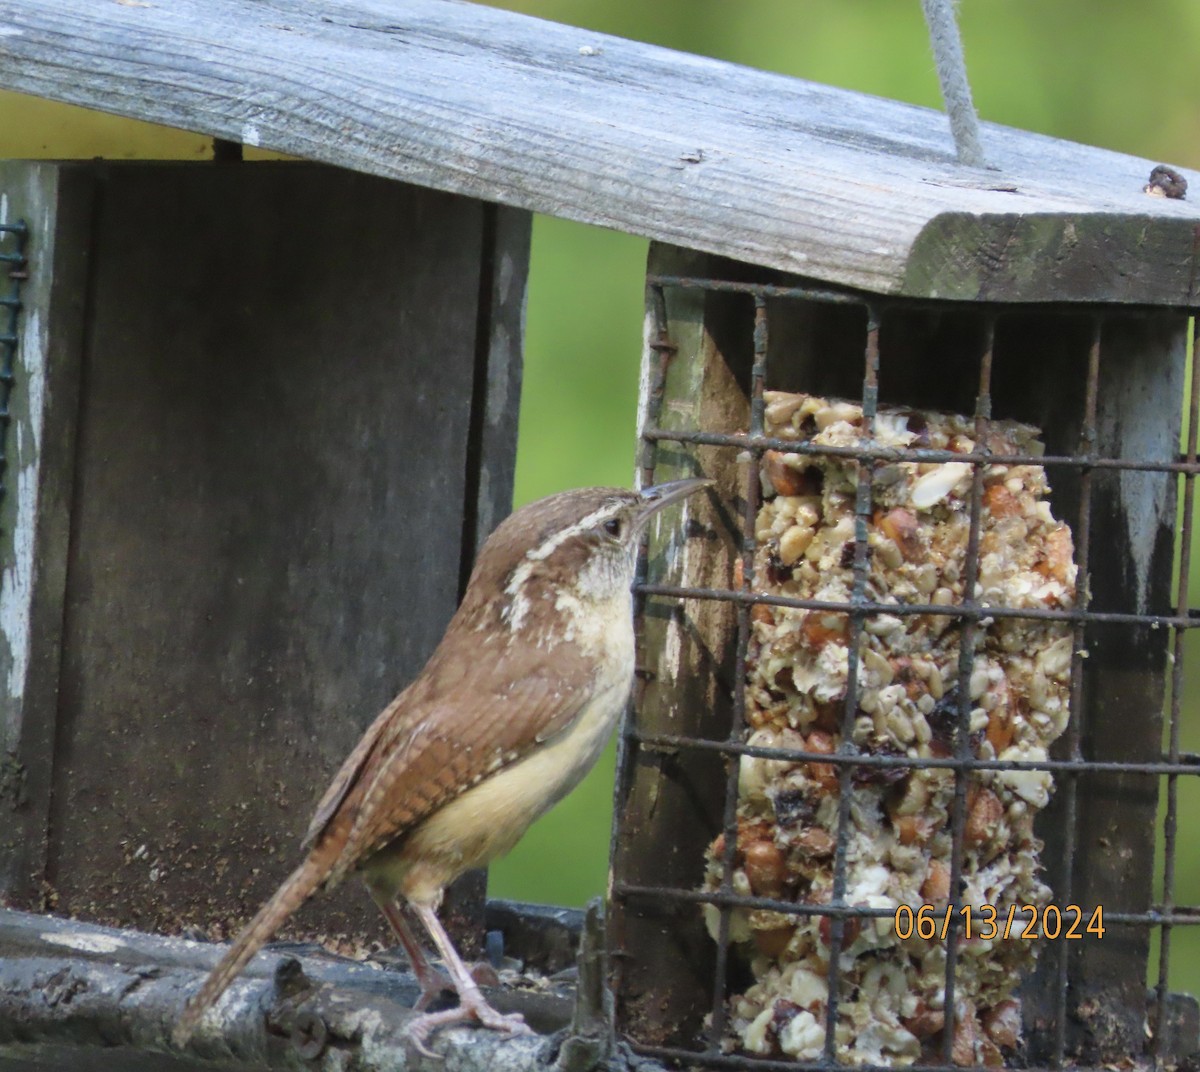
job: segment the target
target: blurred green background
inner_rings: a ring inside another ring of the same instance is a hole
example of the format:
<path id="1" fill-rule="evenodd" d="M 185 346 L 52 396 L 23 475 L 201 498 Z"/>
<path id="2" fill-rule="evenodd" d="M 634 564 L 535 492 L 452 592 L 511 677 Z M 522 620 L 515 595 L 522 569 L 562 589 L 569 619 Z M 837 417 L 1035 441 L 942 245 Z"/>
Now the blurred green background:
<path id="1" fill-rule="evenodd" d="M 1193 0 L 1144 0 L 1136 4 L 1071 0 L 962 0 L 960 20 L 976 103 L 984 119 L 1191 167 L 1200 167 L 1200 4 Z M 594 483 L 628 484 L 632 477 L 645 241 L 544 217 L 535 221 L 516 497 L 519 504 L 564 487 Z M 495 6 L 932 107 L 941 103 L 918 0 L 493 0 Z M 604 762 L 575 794 L 535 827 L 511 856 L 494 867 L 490 886 L 495 895 L 579 905 L 604 888 L 612 770 L 611 749 Z M 11 157 L 205 158 L 212 148 L 206 138 L 0 93 L 0 156 Z M 1200 789 L 1188 778 L 1180 793 L 1184 836 L 1176 889 L 1178 903 L 1200 903 L 1200 845 L 1190 821 L 1200 812 Z M 1176 933 L 1172 985 L 1200 993 L 1200 942 L 1186 929 Z M 1200 751 L 1200 710 L 1188 703 L 1183 745 Z"/>

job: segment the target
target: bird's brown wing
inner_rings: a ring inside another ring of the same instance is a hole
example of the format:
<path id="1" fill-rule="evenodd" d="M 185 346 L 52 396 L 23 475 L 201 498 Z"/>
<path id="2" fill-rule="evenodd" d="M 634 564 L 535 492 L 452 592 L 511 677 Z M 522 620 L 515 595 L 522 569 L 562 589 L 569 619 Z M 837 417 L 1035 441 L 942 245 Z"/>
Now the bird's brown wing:
<path id="1" fill-rule="evenodd" d="M 451 664 L 435 655 L 420 677 L 374 723 L 345 764 L 322 801 L 309 833 L 314 840 L 345 807 L 353 813 L 352 821 L 337 825 L 349 831 L 331 878 L 337 880 L 362 860 L 486 777 L 522 758 L 532 749 L 566 729 L 579 714 L 590 692 L 587 665 L 566 646 L 551 654 L 502 653 L 495 657 L 482 650 Z M 573 695 L 563 695 L 563 680 L 578 682 Z M 563 665 L 574 658 L 579 667 Z"/>
<path id="2" fill-rule="evenodd" d="M 367 729 L 338 771 L 319 803 L 302 842 L 302 848 L 306 849 L 312 846 L 318 837 L 326 828 L 347 795 L 357 782 L 367 756 L 376 745 L 379 737 L 406 696 L 403 692 L 388 705 Z"/>

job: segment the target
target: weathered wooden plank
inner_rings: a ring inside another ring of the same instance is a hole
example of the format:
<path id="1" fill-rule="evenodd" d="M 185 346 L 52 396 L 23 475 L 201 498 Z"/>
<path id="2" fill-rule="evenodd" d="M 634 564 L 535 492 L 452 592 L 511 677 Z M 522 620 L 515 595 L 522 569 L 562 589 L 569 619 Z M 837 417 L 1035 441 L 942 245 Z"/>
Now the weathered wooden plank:
<path id="1" fill-rule="evenodd" d="M 624 743 L 617 799 L 618 837 L 613 849 L 613 885 L 698 887 L 703 879 L 705 847 L 722 825 L 724 762 L 714 754 L 643 747 L 631 740 Z M 697 906 L 620 893 L 614 898 L 611 930 L 617 974 L 616 1017 L 617 1029 L 644 1043 L 693 1045 L 711 1005 L 715 950 Z M 746 428 L 749 336 L 732 331 L 747 303 L 743 297 L 692 292 L 670 292 L 666 309 L 668 340 L 659 338 L 652 310 L 647 311 L 647 348 L 644 361 L 640 425 L 656 419 L 667 428 L 733 431 Z M 647 598 L 639 641 L 640 686 L 635 697 L 636 728 L 643 735 L 668 734 L 722 740 L 731 725 L 736 613 L 728 604 L 702 601 L 681 606 L 675 599 Z M 688 536 L 680 541 L 684 526 L 674 526 L 666 540 L 654 532 L 650 542 L 648 580 L 663 584 L 714 587 L 728 586 L 739 547 L 739 520 L 715 504 L 743 502 L 739 470 L 720 448 L 667 445 L 656 451 L 655 482 L 700 474 L 716 478 L 715 499 L 697 497 L 688 503 Z M 655 244 L 650 253 L 651 272 L 699 273 L 712 258 Z M 655 400 L 655 366 L 665 360 L 661 401 Z M 655 350 L 663 342 L 673 349 Z"/>
<path id="2" fill-rule="evenodd" d="M 464 532 L 464 570 L 460 584 L 464 591 L 477 550 L 512 508 L 522 371 L 522 350 L 532 222 L 529 212 L 491 205 L 485 206 L 475 375 L 468 456 L 468 497 L 465 520 L 471 531 Z"/>
<path id="3" fill-rule="evenodd" d="M 0 910 L 0 1070 L 16 1072 L 47 1068 L 134 1070 L 138 1072 L 211 1068 L 246 1070 L 272 1068 L 358 1072 L 494 1069 L 498 1072 L 533 1072 L 550 1066 L 544 1037 L 509 1038 L 482 1028 L 458 1028 L 441 1031 L 430 1040 L 439 1057 L 425 1057 L 411 1047 L 404 1035 L 419 990 L 411 974 L 321 955 L 311 949 L 260 953 L 204 1022 L 183 1053 L 173 1051 L 168 1035 L 186 997 L 215 963 L 220 950 L 203 944 Z M 494 989 L 488 995 L 498 1008 L 524 1014 L 529 1024 L 544 1035 L 569 1025 L 573 1006 L 572 989 L 560 985 L 535 989 Z M 629 1067 L 620 1054 L 609 1068 Z"/>
<path id="4" fill-rule="evenodd" d="M 81 171 L 63 171 L 51 165 L 0 163 L 0 223 L 27 222 L 30 232 L 26 248 L 28 277 L 20 289 L 24 308 L 16 326 L 19 342 L 10 401 L 11 422 L 7 430 L 7 494 L 0 510 L 0 559 L 4 569 L 0 592 L 0 804 L 0 896 L 26 904 L 40 903 L 46 865 L 67 560 L 86 275 L 90 250 L 93 177 Z M 3 250 L 11 252 L 16 245 L 9 237 Z M 0 263 L 4 274 L 18 266 Z"/>
<path id="5" fill-rule="evenodd" d="M 958 167 L 942 114 L 453 0 L 243 0 L 175 0 L 170 4 L 96 4 L 89 0 L 0 0 L 0 86 L 517 206 L 624 230 L 684 246 L 878 292 L 1031 301 L 1098 299 L 1180 305 L 1196 301 L 1195 204 L 1149 197 L 1141 192 L 1154 162 L 985 124 L 984 148 L 994 171 Z"/>
<path id="6" fill-rule="evenodd" d="M 1094 449 L 1098 455 L 1167 462 L 1178 457 L 1189 325 L 1186 316 L 1165 313 L 1153 316 L 1113 316 L 1104 321 L 1101 340 Z M 1088 581 L 1092 610 L 1132 613 L 1170 613 L 1178 479 L 1171 473 L 1095 471 L 1092 478 Z M 1170 631 L 1149 626 L 1091 624 L 1086 630 L 1081 709 L 1073 713 L 1084 759 L 1151 763 L 1161 758 Z M 1143 775 L 1093 772 L 1079 776 L 1071 900 L 1088 911 L 1147 913 L 1156 899 L 1155 838 L 1162 778 Z M 1147 1053 L 1145 969 L 1152 946 L 1152 928 L 1114 926 L 1100 939 L 1065 943 L 1071 977 L 1067 1039 L 1071 1055 L 1084 1064 L 1098 1065 Z M 1049 360 L 1052 335 L 1043 329 L 1042 355 L 1025 346 L 1032 375 L 1009 388 L 1014 398 L 1024 393 L 1027 406 L 1042 408 L 1049 452 L 1080 450 L 1084 345 Z M 1045 839 L 1048 879 L 1062 903 L 1067 879 L 1064 854 L 1068 796 L 1059 778 L 1060 789 L 1037 827 Z M 1057 1002 L 1057 949 L 1047 950 L 1031 987 L 1037 1000 L 1028 1004 L 1035 1026 L 1045 1026 Z M 1052 474 L 1056 514 L 1074 523 L 1081 488 L 1076 472 Z M 1063 759 L 1069 755 L 1067 738 L 1056 746 Z"/>
<path id="7" fill-rule="evenodd" d="M 532 218 L 527 211 L 487 204 L 483 209 L 475 361 L 466 450 L 465 488 L 459 594 L 464 593 L 478 549 L 512 508 L 522 368 L 522 351 L 526 285 L 528 276 Z M 481 952 L 487 883 L 487 869 L 479 869 L 463 876 L 447 889 L 440 915 L 457 938 L 464 957 Z"/>
<path id="8" fill-rule="evenodd" d="M 511 488 L 467 486 L 468 442 L 475 391 L 489 386 L 489 371 L 479 373 L 480 291 L 492 289 L 491 267 L 483 265 L 484 205 L 344 171 L 303 165 L 80 165 L 60 167 L 97 184 L 96 198 L 88 221 L 84 359 L 67 584 L 54 616 L 63 631 L 61 661 L 53 650 L 58 692 L 34 749 L 54 782 L 33 846 L 50 831 L 44 872 L 60 910 L 91 918 L 176 931 L 187 924 L 229 930 L 285 876 L 316 796 L 371 718 L 419 670 L 458 601 L 467 513 L 501 512 Z M 377 913 L 354 884 L 301 919 L 308 932 L 379 936 Z M 479 405 L 496 423 L 474 458 L 504 470 L 515 439 L 511 398 L 504 393 Z M 524 279 L 509 284 L 519 300 Z"/>

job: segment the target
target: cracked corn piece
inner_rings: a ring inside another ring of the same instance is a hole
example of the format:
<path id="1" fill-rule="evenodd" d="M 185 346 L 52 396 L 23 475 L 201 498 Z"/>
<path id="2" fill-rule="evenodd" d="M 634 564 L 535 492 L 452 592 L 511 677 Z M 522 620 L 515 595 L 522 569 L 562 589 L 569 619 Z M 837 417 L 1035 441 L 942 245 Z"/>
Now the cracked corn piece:
<path id="1" fill-rule="evenodd" d="M 939 1055 L 944 1025 L 944 942 L 896 936 L 891 912 L 900 905 L 944 904 L 949 895 L 954 772 L 920 767 L 921 760 L 953 755 L 959 708 L 960 623 L 952 616 L 880 614 L 869 617 L 858 643 L 858 705 L 853 744 L 864 753 L 912 757 L 913 767 L 853 769 L 846 853 L 847 903 L 887 910 L 887 917 L 848 920 L 839 964 L 837 1052 L 848 1063 L 902 1065 Z M 756 587 L 759 591 L 833 603 L 850 602 L 854 583 L 854 501 L 859 469 L 851 457 L 768 452 L 760 468 L 764 502 L 757 516 Z M 962 601 L 972 479 L 970 463 L 897 462 L 877 466 L 872 486 L 867 598 L 876 602 L 952 606 Z M 850 624 L 844 612 L 755 606 L 747 668 L 747 735 L 752 744 L 830 755 L 839 747 L 849 667 Z M 735 891 L 801 903 L 831 902 L 840 787 L 836 765 L 743 757 L 740 771 Z M 1067 721 L 1072 637 L 1067 623 L 1004 618 L 983 623 L 974 636 L 974 669 L 968 682 L 971 752 L 979 758 L 1028 761 L 1044 758 Z M 818 1059 L 825 1043 L 830 919 L 769 911 L 734 910 L 730 935 L 749 958 L 754 984 L 730 1000 L 731 1045 L 756 1054 Z M 1076 595 L 1071 532 L 1051 515 L 1045 473 L 1038 465 L 991 465 L 984 468 L 977 597 L 986 604 L 1022 609 L 1071 608 Z M 974 907 L 1047 903 L 1032 820 L 1053 791 L 1051 776 L 1043 771 L 984 771 L 973 776 L 968 788 L 963 860 L 964 902 Z M 1036 953 L 1036 941 L 960 939 L 956 978 L 955 1062 L 996 1065 L 1019 1044 L 1021 1015 L 1015 990 Z M 868 443 L 859 406 L 797 394 L 766 392 L 767 435 L 826 446 L 860 448 Z M 970 453 L 975 447 L 973 421 L 954 415 L 887 411 L 877 415 L 873 443 Z M 984 445 L 996 454 L 1040 454 L 1034 427 L 995 420 Z M 707 853 L 706 888 L 720 886 L 723 836 Z M 706 908 L 714 936 L 719 912 Z"/>

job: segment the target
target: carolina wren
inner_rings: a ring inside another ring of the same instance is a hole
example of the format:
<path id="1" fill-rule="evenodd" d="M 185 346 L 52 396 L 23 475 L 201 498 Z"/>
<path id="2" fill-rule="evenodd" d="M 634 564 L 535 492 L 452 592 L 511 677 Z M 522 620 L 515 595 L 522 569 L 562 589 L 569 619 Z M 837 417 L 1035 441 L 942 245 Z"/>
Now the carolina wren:
<path id="1" fill-rule="evenodd" d="M 460 1000 L 457 1008 L 416 1017 L 408 1033 L 421 1050 L 432 1029 L 469 1020 L 510 1033 L 529 1032 L 520 1015 L 502 1015 L 487 1003 L 435 914 L 448 883 L 510 849 L 531 823 L 573 788 L 597 759 L 626 702 L 635 672 L 631 589 L 641 532 L 653 514 L 712 482 L 689 478 L 634 492 L 609 487 L 566 491 L 525 506 L 502 523 L 482 547 L 460 606 L 421 674 L 375 719 L 329 786 L 307 831 L 304 860 L 246 926 L 183 1012 L 173 1036 L 182 1047 L 202 1015 L 285 920 L 320 887 L 331 888 L 352 871 L 358 871 L 409 957 L 424 993 L 418 1009 L 445 986 L 442 976 L 431 966 L 403 914 L 406 904 L 424 925 L 440 954 Z"/>

